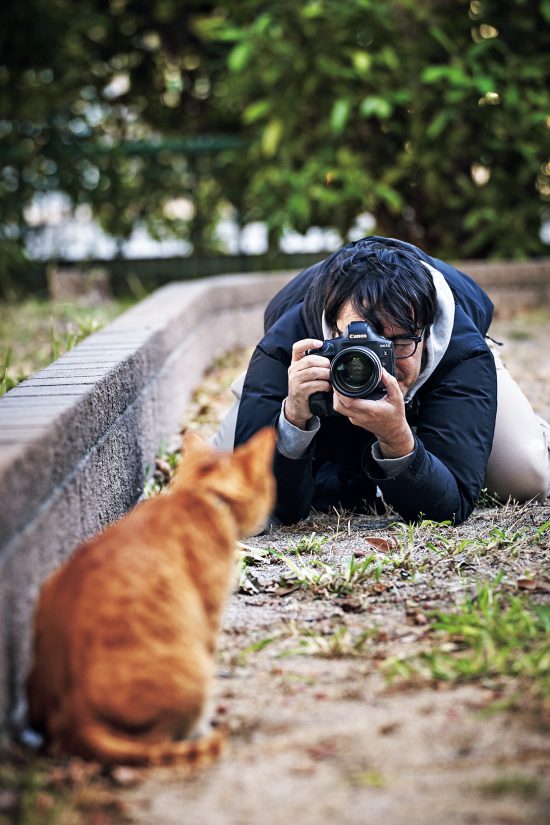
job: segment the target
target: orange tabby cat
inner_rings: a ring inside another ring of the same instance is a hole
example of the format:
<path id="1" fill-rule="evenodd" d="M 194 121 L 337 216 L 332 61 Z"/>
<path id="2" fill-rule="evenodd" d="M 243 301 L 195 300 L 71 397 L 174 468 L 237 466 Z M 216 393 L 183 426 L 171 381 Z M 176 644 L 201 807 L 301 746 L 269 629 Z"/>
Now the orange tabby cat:
<path id="1" fill-rule="evenodd" d="M 200 733 L 215 668 L 214 656 L 222 612 L 233 578 L 236 539 L 251 533 L 267 517 L 274 500 L 274 482 L 271 468 L 274 445 L 274 431 L 265 428 L 233 453 L 215 453 L 196 436 L 185 437 L 185 453 L 169 492 L 138 505 L 130 514 L 81 547 L 43 586 L 35 618 L 34 658 L 27 682 L 30 724 L 42 733 L 50 753 L 69 752 L 105 763 L 156 764 L 167 762 L 207 762 L 218 754 L 222 736 L 216 732 L 192 741 L 180 741 Z"/>

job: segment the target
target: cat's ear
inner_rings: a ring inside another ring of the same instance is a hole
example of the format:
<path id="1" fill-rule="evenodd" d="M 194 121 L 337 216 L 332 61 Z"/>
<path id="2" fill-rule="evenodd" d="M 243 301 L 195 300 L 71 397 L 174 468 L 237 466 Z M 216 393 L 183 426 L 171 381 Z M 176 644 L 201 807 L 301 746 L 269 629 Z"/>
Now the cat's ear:
<path id="1" fill-rule="evenodd" d="M 206 455 L 212 453 L 212 448 L 208 446 L 206 442 L 196 433 L 188 430 L 185 433 L 182 440 L 182 457 L 191 456 L 197 456 Z"/>
<path id="2" fill-rule="evenodd" d="M 252 461 L 254 465 L 271 469 L 276 439 L 275 430 L 271 427 L 265 427 L 260 430 L 254 435 L 244 444 L 235 449 L 235 455 L 243 458 L 247 461 Z"/>
<path id="3" fill-rule="evenodd" d="M 182 452 L 180 464 L 174 480 L 177 483 L 184 478 L 186 469 L 195 466 L 205 466 L 215 463 L 216 459 L 215 451 L 196 433 L 187 430 L 182 439 Z"/>

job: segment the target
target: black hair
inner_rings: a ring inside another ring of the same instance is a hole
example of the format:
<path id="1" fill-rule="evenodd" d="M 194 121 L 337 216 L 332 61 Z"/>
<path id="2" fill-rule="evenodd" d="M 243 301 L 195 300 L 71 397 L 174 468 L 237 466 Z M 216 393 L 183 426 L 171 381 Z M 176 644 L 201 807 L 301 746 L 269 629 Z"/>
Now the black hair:
<path id="1" fill-rule="evenodd" d="M 413 334 L 417 329 L 430 326 L 434 320 L 436 304 L 436 291 L 431 274 L 414 252 L 384 244 L 379 240 L 363 239 L 344 246 L 324 261 L 317 276 L 306 294 L 304 309 L 309 318 L 320 319 L 324 310 L 326 322 L 334 334 L 337 330 L 337 319 L 344 305 L 350 302 L 359 315 L 369 322 L 379 334 L 383 334 L 383 324 L 398 326 Z"/>

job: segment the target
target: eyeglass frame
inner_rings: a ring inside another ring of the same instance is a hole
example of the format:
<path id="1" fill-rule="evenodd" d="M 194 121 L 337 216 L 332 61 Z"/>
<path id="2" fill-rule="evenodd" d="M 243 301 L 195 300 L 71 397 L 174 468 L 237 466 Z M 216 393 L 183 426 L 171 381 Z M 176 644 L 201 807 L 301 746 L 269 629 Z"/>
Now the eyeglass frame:
<path id="1" fill-rule="evenodd" d="M 413 352 L 408 355 L 403 356 L 399 356 L 395 355 L 395 360 L 405 360 L 409 358 L 414 356 L 417 350 L 419 344 L 423 340 L 427 327 L 424 327 L 419 335 L 409 334 L 405 334 L 397 335 L 393 337 L 388 339 L 394 343 L 394 341 L 405 340 L 414 342 L 415 346 Z"/>

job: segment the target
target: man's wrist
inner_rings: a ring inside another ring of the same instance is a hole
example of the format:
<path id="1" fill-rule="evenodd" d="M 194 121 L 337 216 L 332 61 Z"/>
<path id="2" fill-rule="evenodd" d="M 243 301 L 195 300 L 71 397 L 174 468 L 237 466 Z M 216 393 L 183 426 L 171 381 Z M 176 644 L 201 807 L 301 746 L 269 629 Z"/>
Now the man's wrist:
<path id="1" fill-rule="evenodd" d="M 286 420 L 295 427 L 302 430 L 306 430 L 308 422 L 310 421 L 312 417 L 311 412 L 307 417 L 302 416 L 293 409 L 291 404 L 289 405 L 287 397 L 283 403 L 283 414 Z"/>
<path id="2" fill-rule="evenodd" d="M 395 437 L 385 439 L 379 436 L 377 440 L 381 454 L 383 458 L 391 459 L 400 458 L 408 455 L 414 451 L 415 444 L 414 437 L 409 427 L 407 430 Z"/>
<path id="3" fill-rule="evenodd" d="M 314 416 L 307 422 L 307 429 L 302 430 L 296 427 L 287 420 L 284 411 L 284 403 L 283 401 L 278 423 L 278 434 L 277 451 L 287 458 L 292 459 L 298 459 L 303 457 L 309 449 L 314 438 L 320 427 L 320 422 L 318 417 Z"/>

